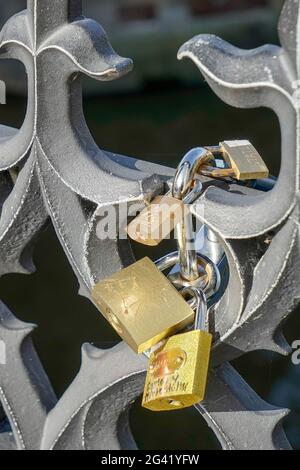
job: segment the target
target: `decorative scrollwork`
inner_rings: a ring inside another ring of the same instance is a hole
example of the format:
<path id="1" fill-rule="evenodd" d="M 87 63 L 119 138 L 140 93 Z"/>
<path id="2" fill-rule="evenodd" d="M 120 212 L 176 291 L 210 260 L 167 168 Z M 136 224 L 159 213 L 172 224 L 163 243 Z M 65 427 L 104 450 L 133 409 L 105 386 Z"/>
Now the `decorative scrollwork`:
<path id="1" fill-rule="evenodd" d="M 267 193 L 258 193 L 246 188 L 241 195 L 213 187 L 208 189 L 201 199 L 205 206 L 205 221 L 220 236 L 226 247 L 231 269 L 231 284 L 219 307 L 219 331 L 221 338 L 216 347 L 216 362 L 232 359 L 245 352 L 260 349 L 269 349 L 286 355 L 291 351 L 279 329 L 282 322 L 296 306 L 300 295 L 296 274 L 299 263 L 299 218 L 298 214 L 299 174 L 299 113 L 300 105 L 298 91 L 299 83 L 297 59 L 300 55 L 296 38 L 299 19 L 299 1 L 287 0 L 279 24 L 279 33 L 283 47 L 265 46 L 249 51 L 238 49 L 214 36 L 208 35 L 198 36 L 184 45 L 179 52 L 179 58 L 190 57 L 197 65 L 215 92 L 226 102 L 237 107 L 250 108 L 262 106 L 271 108 L 279 118 L 282 136 L 282 149 L 281 170 L 274 189 Z M 276 233 L 268 250 L 263 247 L 263 241 L 270 230 Z M 234 323 L 230 325 L 224 319 L 230 319 L 229 312 Z"/>

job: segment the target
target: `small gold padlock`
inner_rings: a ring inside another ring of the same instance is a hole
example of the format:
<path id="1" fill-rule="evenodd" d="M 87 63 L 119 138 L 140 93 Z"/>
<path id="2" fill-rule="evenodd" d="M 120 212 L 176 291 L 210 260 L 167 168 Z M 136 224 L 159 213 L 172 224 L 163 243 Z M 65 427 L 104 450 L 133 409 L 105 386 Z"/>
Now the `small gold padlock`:
<path id="1" fill-rule="evenodd" d="M 232 168 L 235 173 L 236 180 L 247 180 L 267 178 L 269 175 L 269 171 L 262 158 L 253 145 L 247 140 L 240 141 L 225 141 L 219 144 L 222 149 L 225 162 Z"/>
<path id="2" fill-rule="evenodd" d="M 210 167 L 205 165 L 198 171 L 204 175 L 218 178 L 227 177 L 232 177 L 238 180 L 242 181 L 267 178 L 269 175 L 269 171 L 262 158 L 253 145 L 247 140 L 237 140 L 233 141 L 225 141 L 220 143 L 219 147 L 206 147 L 212 154 L 214 156 L 220 155 L 224 160 L 228 164 L 229 168 L 222 169 L 214 167 Z"/>
<path id="3" fill-rule="evenodd" d="M 197 310 L 195 320 L 195 330 L 174 336 L 166 340 L 163 346 L 151 355 L 145 385 L 142 406 L 153 411 L 164 411 L 180 409 L 191 406 L 204 400 L 205 395 L 206 385 L 209 365 L 212 337 L 207 328 L 207 301 L 205 295 L 201 290 L 193 288 L 184 289 L 183 293 L 191 293 L 197 297 Z"/>
<path id="4" fill-rule="evenodd" d="M 182 201 L 170 196 L 166 195 L 164 196 L 158 196 L 128 225 L 126 230 L 130 238 L 139 243 L 150 246 L 156 246 L 160 244 L 162 240 L 166 239 L 171 233 L 175 227 L 184 218 L 184 205 Z"/>
<path id="5" fill-rule="evenodd" d="M 141 353 L 158 343 L 163 339 L 183 329 L 193 321 L 194 313 L 192 309 L 185 301 L 182 296 L 149 258 L 145 258 L 116 273 L 109 278 L 102 281 L 95 285 L 92 292 L 93 299 L 101 312 L 119 334 L 135 352 Z"/>

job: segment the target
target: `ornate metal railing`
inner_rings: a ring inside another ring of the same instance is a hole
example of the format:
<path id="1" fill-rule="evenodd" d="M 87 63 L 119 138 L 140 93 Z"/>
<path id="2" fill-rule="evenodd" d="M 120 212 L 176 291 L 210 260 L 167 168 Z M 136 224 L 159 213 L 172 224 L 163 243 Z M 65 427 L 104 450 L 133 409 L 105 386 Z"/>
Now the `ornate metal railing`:
<path id="1" fill-rule="evenodd" d="M 103 30 L 97 23 L 82 16 L 80 0 L 27 0 L 27 10 L 9 19 L 0 34 L 0 57 L 17 59 L 25 63 L 28 79 L 28 107 L 22 127 L 19 131 L 0 126 L 1 203 L 0 240 L 1 275 L 12 272 L 28 273 L 32 271 L 31 246 L 41 228 L 50 220 L 79 281 L 81 294 L 90 298 L 90 291 L 95 282 L 111 274 L 134 260 L 129 242 L 119 239 L 100 241 L 96 235 L 96 225 L 101 208 L 140 201 L 162 189 L 164 180 L 173 174 L 172 170 L 121 156 L 106 153 L 97 147 L 90 134 L 83 115 L 80 78 L 82 74 L 104 81 L 118 78 L 131 70 L 132 62 L 119 56 L 113 51 Z M 282 136 L 282 156 L 280 176 L 273 190 L 265 193 L 241 186 L 234 192 L 235 184 L 224 187 L 209 186 L 201 198 L 205 208 L 205 222 L 218 236 L 224 246 L 230 268 L 230 279 L 225 293 L 215 310 L 215 329 L 219 339 L 215 341 L 206 402 L 195 406 L 216 434 L 224 449 L 267 449 L 290 448 L 280 423 L 288 410 L 275 408 L 259 398 L 228 362 L 249 351 L 265 349 L 288 355 L 290 349 L 281 334 L 280 325 L 296 305 L 300 294 L 297 276 L 299 263 L 299 56 L 298 43 L 300 11 L 298 1 L 287 0 L 280 19 L 279 30 L 282 47 L 267 46 L 251 51 L 242 51 L 211 35 L 196 37 L 184 45 L 179 52 L 179 59 L 188 57 L 194 61 L 214 91 L 226 102 L 237 107 L 267 106 L 275 112 L 280 120 Z M 136 355 L 123 343 L 105 352 L 90 345 L 83 346 L 81 371 L 61 399 L 57 400 L 31 343 L 32 326 L 21 322 L 1 303 L 0 318 L 0 338 L 6 349 L 6 365 L 0 364 L 0 448 L 6 449 L 115 449 L 135 447 L 128 420 L 128 411 L 132 403 L 142 392 L 147 359 Z M 195 205 L 195 216 L 202 218 Z M 270 230 L 274 235 L 270 244 Z"/>

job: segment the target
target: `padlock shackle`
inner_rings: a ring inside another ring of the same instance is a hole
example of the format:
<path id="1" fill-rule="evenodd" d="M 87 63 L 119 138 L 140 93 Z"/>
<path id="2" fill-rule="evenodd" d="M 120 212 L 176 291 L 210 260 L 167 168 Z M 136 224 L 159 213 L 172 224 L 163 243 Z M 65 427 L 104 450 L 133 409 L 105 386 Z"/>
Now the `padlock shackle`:
<path id="1" fill-rule="evenodd" d="M 207 298 L 203 290 L 198 288 L 192 287 L 187 287 L 182 290 L 181 293 L 184 298 L 190 296 L 194 298 L 196 303 L 195 319 L 194 326 L 194 330 L 209 331 L 208 320 L 208 313 Z"/>
<path id="2" fill-rule="evenodd" d="M 213 157 L 220 156 L 222 157 L 224 154 L 224 150 L 220 144 L 219 145 L 213 146 L 205 146 L 205 149 L 209 151 L 213 156 Z"/>
<path id="3" fill-rule="evenodd" d="M 200 161 L 208 163 L 212 156 L 206 149 L 199 147 L 188 152 L 181 161 L 176 172 L 172 188 L 172 196 L 184 202 L 186 206 L 195 202 L 196 199 L 200 197 L 203 188 L 201 182 L 197 176 L 197 166 Z M 193 232 L 193 224 L 192 215 L 189 209 L 185 212 L 182 220 L 175 228 L 180 259 L 180 267 L 181 275 L 184 280 L 192 282 L 196 281 L 199 277 L 197 254 L 195 244 L 195 238 Z"/>
<path id="4" fill-rule="evenodd" d="M 219 290 L 221 283 L 221 277 L 219 269 L 217 265 L 211 260 L 207 256 L 197 253 L 197 259 L 200 266 L 204 267 L 208 277 L 208 282 L 203 283 L 201 280 L 201 276 L 196 282 L 196 285 L 187 285 L 183 280 L 179 287 L 180 289 L 187 287 L 197 288 L 203 289 L 207 297 L 208 298 L 212 297 Z M 174 267 L 180 261 L 179 252 L 175 252 L 171 253 L 164 256 L 155 262 L 155 264 L 160 271 L 163 272 L 170 268 Z M 172 276 L 168 279 L 173 283 Z"/>
<path id="5" fill-rule="evenodd" d="M 172 192 L 173 197 L 178 199 L 183 200 L 190 190 L 193 184 L 197 177 L 198 170 L 200 166 L 208 163 L 214 158 L 212 153 L 206 148 L 202 147 L 198 147 L 190 150 L 183 158 L 180 163 L 178 167 L 174 178 Z"/>

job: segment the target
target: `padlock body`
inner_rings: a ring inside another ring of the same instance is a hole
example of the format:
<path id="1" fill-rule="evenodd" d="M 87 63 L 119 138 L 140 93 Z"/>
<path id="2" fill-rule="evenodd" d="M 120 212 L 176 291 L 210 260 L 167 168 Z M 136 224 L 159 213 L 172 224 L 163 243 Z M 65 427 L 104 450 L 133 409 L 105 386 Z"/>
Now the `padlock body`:
<path id="1" fill-rule="evenodd" d="M 212 339 L 212 335 L 207 332 L 198 330 L 194 330 L 189 332 L 177 335 L 167 339 L 163 347 L 151 356 L 147 373 L 142 405 L 143 407 L 153 411 L 166 411 L 179 409 L 189 407 L 204 400 L 205 394 L 209 364 Z"/>
<path id="2" fill-rule="evenodd" d="M 178 223 L 183 219 L 184 213 L 184 205 L 181 201 L 170 196 L 158 196 L 153 200 L 151 204 L 144 209 L 128 226 L 126 230 L 130 238 L 139 243 L 150 246 L 156 246 L 160 244 L 162 240 L 167 239 Z"/>
<path id="3" fill-rule="evenodd" d="M 236 180 L 250 180 L 267 178 L 269 175 L 269 171 L 262 158 L 253 145 L 249 141 L 245 140 L 243 141 L 227 141 L 220 143 L 224 159 L 229 166 L 233 169 Z"/>
<path id="4" fill-rule="evenodd" d="M 143 352 L 155 345 L 165 338 L 181 330 L 193 322 L 194 312 L 173 285 L 159 270 L 149 258 L 145 258 L 116 273 L 109 278 L 102 281 L 95 285 L 92 292 L 93 299 L 101 312 L 119 334 L 137 354 Z"/>

